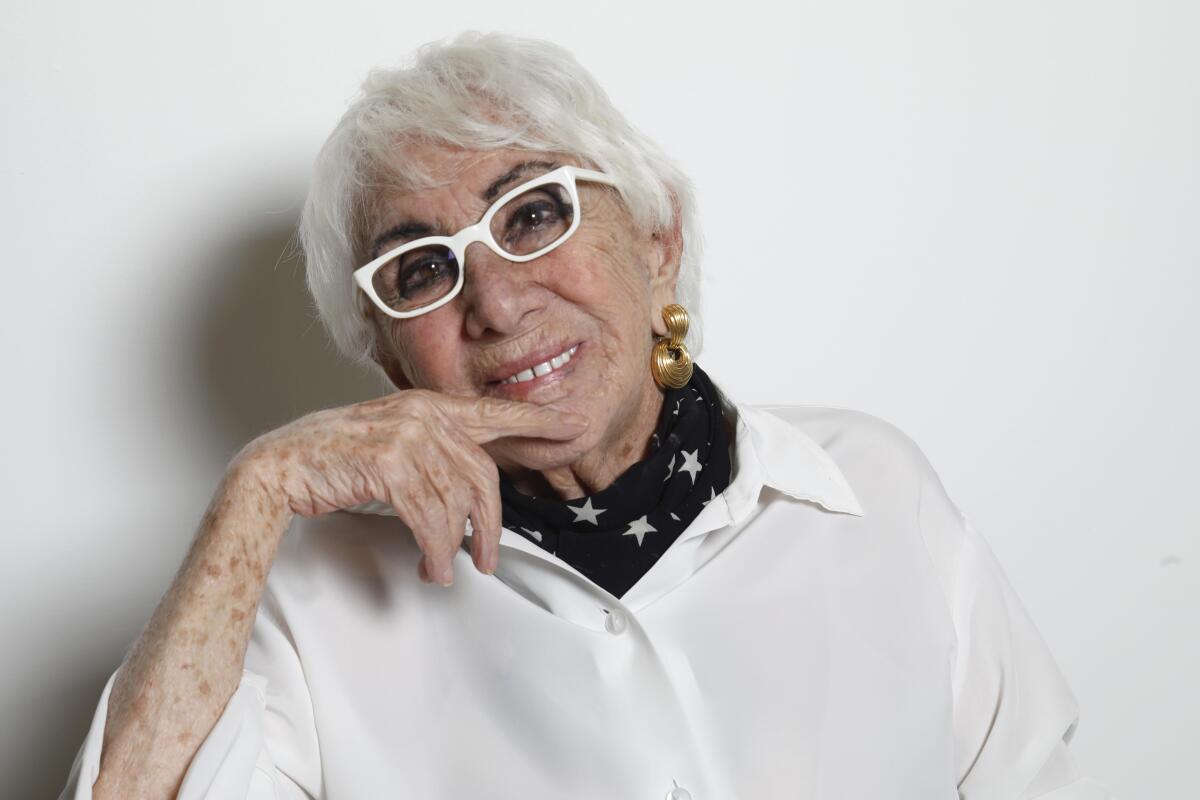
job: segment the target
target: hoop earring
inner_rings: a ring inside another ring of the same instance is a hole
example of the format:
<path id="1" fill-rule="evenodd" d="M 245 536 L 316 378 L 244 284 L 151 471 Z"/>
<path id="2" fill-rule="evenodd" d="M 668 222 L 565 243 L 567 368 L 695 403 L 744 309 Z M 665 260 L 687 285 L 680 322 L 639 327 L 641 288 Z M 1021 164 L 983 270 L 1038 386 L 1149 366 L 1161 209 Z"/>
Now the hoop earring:
<path id="1" fill-rule="evenodd" d="M 655 381 L 662 389 L 676 389 L 686 386 L 692 374 L 692 359 L 683 341 L 689 326 L 688 312 L 680 304 L 670 304 L 663 308 L 662 315 L 668 329 L 668 335 L 658 338 L 653 348 L 651 359 L 651 371 Z"/>

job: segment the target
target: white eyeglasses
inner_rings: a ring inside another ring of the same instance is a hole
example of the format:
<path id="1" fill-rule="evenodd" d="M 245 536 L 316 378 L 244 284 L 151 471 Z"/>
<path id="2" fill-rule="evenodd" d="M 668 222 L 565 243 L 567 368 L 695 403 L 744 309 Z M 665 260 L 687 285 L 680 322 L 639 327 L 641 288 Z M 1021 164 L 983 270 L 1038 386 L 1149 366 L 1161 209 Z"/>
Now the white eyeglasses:
<path id="1" fill-rule="evenodd" d="M 480 221 L 451 236 L 429 236 L 416 239 L 390 250 L 354 271 L 353 276 L 358 285 L 383 312 L 394 318 L 410 318 L 433 311 L 453 299 L 463 287 L 466 248 L 472 243 L 480 242 L 505 259 L 515 262 L 531 261 L 558 247 L 577 230 L 581 218 L 576 180 L 584 180 L 616 186 L 605 173 L 567 164 L 508 191 L 491 205 Z"/>

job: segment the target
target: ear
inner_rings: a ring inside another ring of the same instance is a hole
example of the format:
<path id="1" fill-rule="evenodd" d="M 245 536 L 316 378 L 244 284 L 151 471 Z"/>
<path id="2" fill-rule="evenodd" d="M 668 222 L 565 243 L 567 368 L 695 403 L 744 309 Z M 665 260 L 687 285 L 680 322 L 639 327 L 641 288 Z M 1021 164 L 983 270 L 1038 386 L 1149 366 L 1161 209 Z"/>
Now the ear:
<path id="1" fill-rule="evenodd" d="M 667 333 L 666 325 L 661 316 L 661 308 L 676 301 L 676 287 L 679 275 L 683 245 L 681 213 L 677 196 L 672 191 L 671 196 L 672 210 L 672 222 L 667 228 L 654 231 L 651 235 L 651 263 L 650 286 L 652 302 L 652 327 L 655 334 L 661 336 Z"/>

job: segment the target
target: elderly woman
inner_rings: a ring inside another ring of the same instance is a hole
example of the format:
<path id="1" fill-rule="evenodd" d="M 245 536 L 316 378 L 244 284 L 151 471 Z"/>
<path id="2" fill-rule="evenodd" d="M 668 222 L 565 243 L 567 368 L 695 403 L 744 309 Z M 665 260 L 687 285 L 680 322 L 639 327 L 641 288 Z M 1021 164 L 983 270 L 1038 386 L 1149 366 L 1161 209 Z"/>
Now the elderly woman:
<path id="1" fill-rule="evenodd" d="M 695 365 L 699 240 L 689 182 L 658 148 L 623 119 L 591 77 L 559 46 L 502 36 L 470 34 L 421 50 L 411 68 L 373 72 L 321 152 L 302 221 L 310 290 L 333 339 L 346 355 L 382 370 L 398 391 L 353 405 L 308 414 L 247 444 L 230 463 L 175 581 L 105 690 L 64 796 L 107 798 L 689 798 L 1093 798 L 1105 793 L 1076 775 L 1067 749 L 1078 714 L 1072 695 L 985 543 L 962 517 L 918 447 L 894 426 L 861 412 L 804 406 L 749 407 Z"/>

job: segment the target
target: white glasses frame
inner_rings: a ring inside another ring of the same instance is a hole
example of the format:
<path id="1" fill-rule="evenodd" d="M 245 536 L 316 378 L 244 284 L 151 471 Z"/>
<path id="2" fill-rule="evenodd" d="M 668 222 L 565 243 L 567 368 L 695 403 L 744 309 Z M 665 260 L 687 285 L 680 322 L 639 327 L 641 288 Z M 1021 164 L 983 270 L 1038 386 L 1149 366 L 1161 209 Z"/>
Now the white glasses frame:
<path id="1" fill-rule="evenodd" d="M 569 165 L 564 165 L 522 184 L 505 193 L 488 208 L 479 222 L 464 228 L 452 236 L 429 236 L 416 239 L 389 250 L 353 272 L 354 280 L 381 311 L 394 318 L 401 319 L 416 317 L 434 310 L 449 302 L 459 294 L 464 284 L 466 269 L 466 249 L 471 243 L 480 242 L 501 257 L 512 262 L 528 262 L 541 256 L 566 242 L 578 228 L 582 218 L 576 181 L 582 180 L 617 186 L 616 182 L 606 174 L 595 170 Z M 560 238 L 539 250 L 523 255 L 511 254 L 502 249 L 492 235 L 490 224 L 493 216 L 511 199 L 534 188 L 554 182 L 567 188 L 574 211 L 570 226 Z M 432 245 L 444 245 L 454 254 L 459 266 L 456 284 L 446 295 L 427 305 L 408 311 L 398 311 L 387 305 L 377 294 L 373 281 L 374 273 L 390 261 L 411 250 Z"/>

